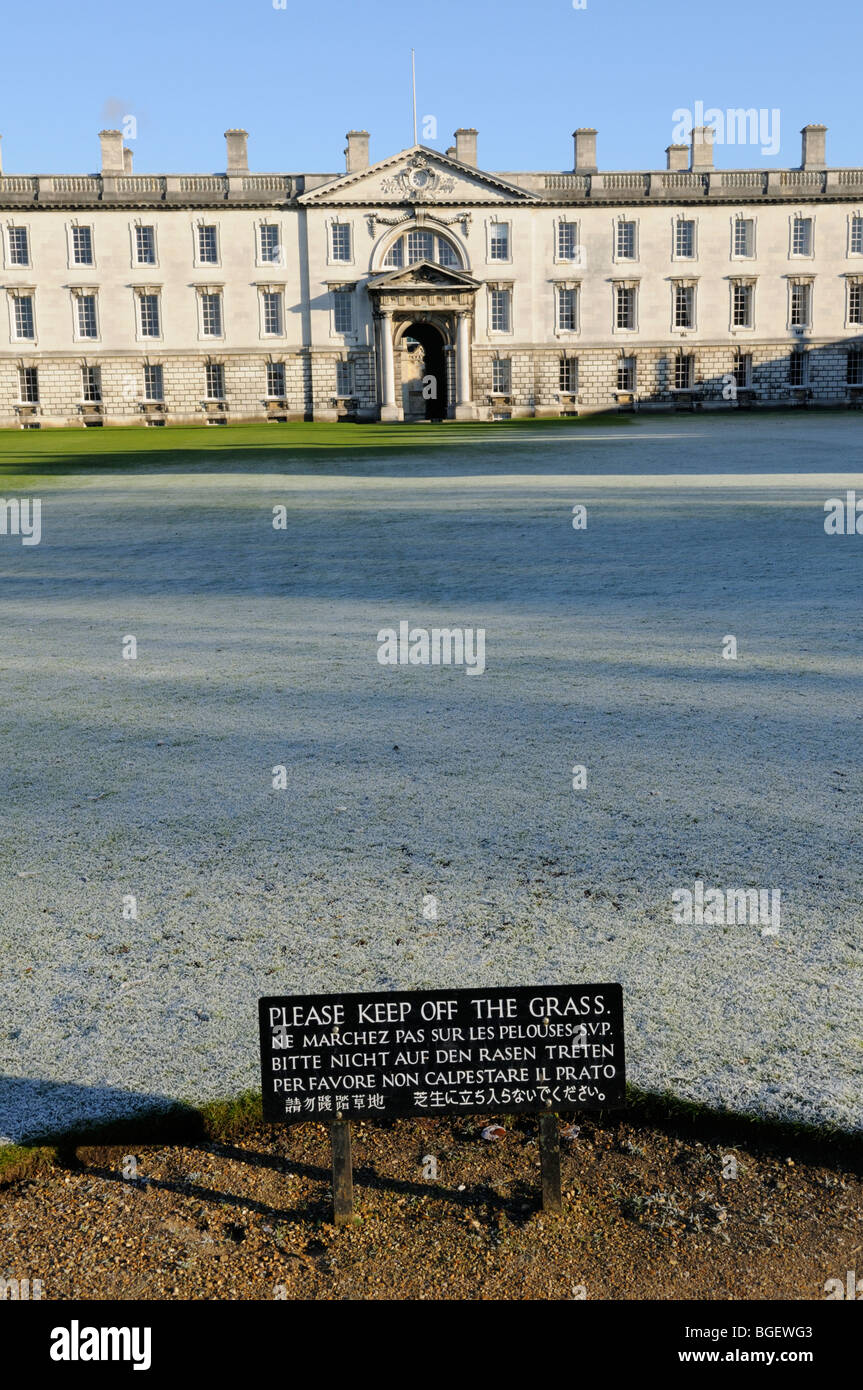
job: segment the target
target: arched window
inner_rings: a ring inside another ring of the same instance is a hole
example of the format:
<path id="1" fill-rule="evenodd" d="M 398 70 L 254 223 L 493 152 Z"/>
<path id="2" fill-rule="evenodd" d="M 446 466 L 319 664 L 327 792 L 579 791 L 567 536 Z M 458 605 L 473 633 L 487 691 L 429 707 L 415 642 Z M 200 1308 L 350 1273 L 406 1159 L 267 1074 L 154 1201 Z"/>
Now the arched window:
<path id="1" fill-rule="evenodd" d="M 458 249 L 450 240 L 431 230 L 423 228 L 414 228 L 401 235 L 391 245 L 382 262 L 383 268 L 396 268 L 410 265 L 423 260 L 435 262 L 440 265 L 456 268 L 463 268 L 463 259 Z"/>

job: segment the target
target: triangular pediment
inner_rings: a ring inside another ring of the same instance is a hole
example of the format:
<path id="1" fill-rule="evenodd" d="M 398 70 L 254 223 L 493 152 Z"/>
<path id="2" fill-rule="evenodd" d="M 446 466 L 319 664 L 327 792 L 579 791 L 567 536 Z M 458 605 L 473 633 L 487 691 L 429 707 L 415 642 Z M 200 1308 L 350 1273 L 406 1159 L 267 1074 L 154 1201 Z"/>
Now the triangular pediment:
<path id="1" fill-rule="evenodd" d="M 439 265 L 427 260 L 421 260 L 406 267 L 393 269 L 372 278 L 368 283 L 368 290 L 402 290 L 438 288 L 444 290 L 476 290 L 480 282 L 463 272 Z"/>
<path id="2" fill-rule="evenodd" d="M 352 205 L 376 206 L 389 205 L 427 206 L 456 205 L 493 205 L 537 202 L 536 195 L 427 147 L 417 145 L 366 168 L 334 179 L 302 195 L 298 202 L 311 206 L 331 204 L 339 206 Z"/>

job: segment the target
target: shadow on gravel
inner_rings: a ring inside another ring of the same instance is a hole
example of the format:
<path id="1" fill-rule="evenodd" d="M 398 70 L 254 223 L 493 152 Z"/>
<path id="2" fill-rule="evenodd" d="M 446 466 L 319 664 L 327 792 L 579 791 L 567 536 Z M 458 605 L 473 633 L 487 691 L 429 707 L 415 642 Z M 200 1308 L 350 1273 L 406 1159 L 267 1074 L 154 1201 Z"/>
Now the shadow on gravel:
<path id="1" fill-rule="evenodd" d="M 209 1188 L 186 1178 L 169 1179 L 145 1176 L 135 1179 L 124 1178 L 119 1160 L 121 1156 L 118 1146 L 93 1146 L 80 1143 L 60 1158 L 66 1167 L 96 1178 L 146 1190 L 165 1191 L 187 1198 L 236 1208 L 287 1223 L 332 1220 L 331 1168 L 297 1161 L 285 1157 L 217 1142 L 199 1143 L 181 1141 L 184 1151 L 199 1152 L 251 1167 L 269 1169 L 289 1177 L 310 1179 L 322 1183 L 322 1191 L 302 1203 L 284 1207 L 252 1198 L 241 1191 Z M 512 1227 L 526 1225 L 541 1206 L 537 1182 L 516 1181 L 505 1196 L 496 1191 L 485 1180 L 459 1188 L 381 1177 L 369 1164 L 357 1164 L 353 1170 L 354 1191 L 375 1190 L 393 1195 L 426 1200 L 433 1196 L 437 1201 L 490 1219 L 504 1214 Z"/>

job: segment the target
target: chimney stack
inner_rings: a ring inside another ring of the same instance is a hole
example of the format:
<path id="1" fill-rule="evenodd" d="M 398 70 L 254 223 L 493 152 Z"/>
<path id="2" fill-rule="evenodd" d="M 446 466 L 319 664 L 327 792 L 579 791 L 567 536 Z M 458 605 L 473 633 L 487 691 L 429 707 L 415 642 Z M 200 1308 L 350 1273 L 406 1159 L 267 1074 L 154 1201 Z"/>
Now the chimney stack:
<path id="1" fill-rule="evenodd" d="M 125 168 L 123 148 L 123 133 L 119 130 L 104 130 L 99 133 L 101 149 L 101 171 L 103 175 L 123 174 Z"/>
<path id="2" fill-rule="evenodd" d="M 124 169 L 124 174 L 131 175 L 133 171 L 133 151 L 125 146 L 123 149 Z"/>
<path id="3" fill-rule="evenodd" d="M 802 140 L 802 159 L 801 168 L 806 169 L 824 169 L 826 165 L 826 138 L 827 126 L 820 124 L 809 124 L 801 130 Z"/>
<path id="4" fill-rule="evenodd" d="M 712 126 L 693 127 L 691 139 L 691 162 L 690 167 L 692 171 L 713 169 L 713 150 L 714 130 Z"/>
<path id="5" fill-rule="evenodd" d="M 352 130 L 346 133 L 347 146 L 345 150 L 346 170 L 349 173 L 369 168 L 369 147 L 370 133 L 365 130 Z"/>
<path id="6" fill-rule="evenodd" d="M 672 171 L 676 171 L 687 170 L 689 165 L 689 146 L 684 144 L 674 144 L 666 147 L 667 165 L 667 170 Z"/>
<path id="7" fill-rule="evenodd" d="M 242 129 L 228 129 L 224 134 L 226 140 L 227 162 L 226 171 L 228 175 L 248 173 L 248 132 Z"/>
<path id="8" fill-rule="evenodd" d="M 575 172 L 590 173 L 597 173 L 597 130 L 593 128 L 579 128 L 573 132 L 574 148 L 574 168 Z"/>
<path id="9" fill-rule="evenodd" d="M 477 167 L 477 141 L 478 131 L 474 128 L 459 128 L 454 133 L 456 143 L 455 152 L 455 158 L 462 163 Z"/>

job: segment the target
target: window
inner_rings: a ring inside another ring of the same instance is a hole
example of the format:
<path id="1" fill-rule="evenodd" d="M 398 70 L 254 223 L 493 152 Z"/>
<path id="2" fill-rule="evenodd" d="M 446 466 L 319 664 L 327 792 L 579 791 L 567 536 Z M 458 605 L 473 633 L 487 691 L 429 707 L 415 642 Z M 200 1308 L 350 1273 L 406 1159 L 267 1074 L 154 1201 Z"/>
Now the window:
<path id="1" fill-rule="evenodd" d="M 557 330 L 562 331 L 575 331 L 577 327 L 577 296 L 578 292 L 576 287 L 559 286 L 557 290 Z"/>
<path id="2" fill-rule="evenodd" d="M 559 389 L 562 393 L 575 394 L 578 389 L 578 362 L 576 357 L 561 357 L 559 365 Z"/>
<path id="3" fill-rule="evenodd" d="M 201 310 L 202 332 L 204 336 L 212 336 L 219 337 L 223 335 L 222 297 L 220 292 L 204 292 L 201 296 Z"/>
<path id="4" fill-rule="evenodd" d="M 421 260 L 433 258 L 433 239 L 432 234 L 426 231 L 415 230 L 407 233 L 407 259 L 409 265 Z"/>
<path id="5" fill-rule="evenodd" d="M 808 217 L 795 216 L 792 225 L 792 255 L 799 256 L 810 256 L 812 252 L 812 232 L 813 226 L 812 219 Z"/>
<path id="6" fill-rule="evenodd" d="M 792 352 L 789 361 L 789 384 L 794 387 L 806 386 L 808 380 L 808 354 L 804 352 Z"/>
<path id="7" fill-rule="evenodd" d="M 144 400 L 160 402 L 164 400 L 164 393 L 163 370 L 162 366 L 147 364 L 143 368 L 144 380 Z"/>
<path id="8" fill-rule="evenodd" d="M 206 379 L 206 396 L 210 399 L 223 400 L 225 396 L 225 386 L 224 365 L 217 363 L 207 363 L 205 371 Z"/>
<path id="9" fill-rule="evenodd" d="M 27 227 L 13 226 L 8 229 L 9 260 L 11 265 L 29 266 L 29 244 Z"/>
<path id="10" fill-rule="evenodd" d="M 139 302 L 140 337 L 160 337 L 159 295 L 154 293 L 143 293 L 138 296 Z"/>
<path id="11" fill-rule="evenodd" d="M 136 264 L 156 264 L 156 252 L 155 229 L 152 225 L 136 225 L 135 230 Z"/>
<path id="12" fill-rule="evenodd" d="M 688 219 L 678 219 L 675 225 L 675 242 L 674 253 L 676 258 L 695 258 L 695 221 Z"/>
<path id="13" fill-rule="evenodd" d="M 490 230 L 489 247 L 489 260 L 494 261 L 509 261 L 510 257 L 509 250 L 510 240 L 508 223 L 493 223 Z"/>
<path id="14" fill-rule="evenodd" d="M 692 388 L 694 377 L 694 359 L 692 354 L 681 354 L 676 357 L 674 367 L 674 383 L 675 389 L 685 390 Z"/>
<path id="15" fill-rule="evenodd" d="M 198 235 L 198 261 L 202 264 L 218 264 L 218 246 L 217 229 L 215 225 L 199 225 L 197 229 Z"/>
<path id="16" fill-rule="evenodd" d="M 349 334 L 353 332 L 353 292 L 349 289 L 338 289 L 333 292 L 334 314 L 334 329 L 336 333 Z"/>
<path id="17" fill-rule="evenodd" d="M 285 379 L 286 381 L 285 364 L 281 362 L 267 362 L 266 367 L 266 393 L 268 398 L 284 399 L 286 392 Z"/>
<path id="18" fill-rule="evenodd" d="M 618 359 L 617 374 L 617 390 L 624 392 L 634 392 L 636 387 L 636 358 L 632 356 L 625 356 Z"/>
<path id="19" fill-rule="evenodd" d="M 99 367 L 85 366 L 82 369 L 82 398 L 85 403 L 98 403 L 102 401 L 101 374 Z"/>
<path id="20" fill-rule="evenodd" d="M 736 387 L 740 389 L 745 389 L 751 387 L 752 373 L 752 355 L 748 353 L 738 353 L 735 358 L 733 373 Z"/>
<path id="21" fill-rule="evenodd" d="M 806 327 L 810 325 L 811 311 L 811 285 L 807 283 L 793 283 L 791 287 L 791 315 L 790 319 L 792 327 Z"/>
<path id="22" fill-rule="evenodd" d="M 19 398 L 21 403 L 34 404 L 39 402 L 38 369 L 34 367 L 20 367 L 19 372 Z"/>
<path id="23" fill-rule="evenodd" d="M 753 285 L 740 282 L 735 282 L 732 287 L 732 325 L 736 327 L 751 328 L 753 324 Z"/>
<path id="24" fill-rule="evenodd" d="M 15 339 L 35 339 L 35 329 L 34 304 L 32 295 L 18 295 L 13 296 L 13 315 L 14 335 Z"/>
<path id="25" fill-rule="evenodd" d="M 507 289 L 491 289 L 490 294 L 490 327 L 493 332 L 509 332 L 511 320 L 511 292 Z"/>
<path id="26" fill-rule="evenodd" d="M 95 339 L 97 337 L 96 296 L 88 293 L 76 296 L 77 334 L 79 338 Z"/>
<path id="27" fill-rule="evenodd" d="M 863 349 L 853 348 L 847 353 L 847 361 L 846 380 L 848 385 L 857 386 L 863 386 Z"/>
<path id="28" fill-rule="evenodd" d="M 281 335 L 283 331 L 283 296 L 281 291 L 264 291 L 262 297 L 263 319 L 263 330 L 265 334 Z"/>
<path id="29" fill-rule="evenodd" d="M 634 330 L 636 326 L 636 289 L 632 287 L 617 285 L 616 290 L 616 329 Z"/>
<path id="30" fill-rule="evenodd" d="M 863 325 L 863 281 L 851 281 L 849 285 L 848 323 L 856 326 Z"/>
<path id="31" fill-rule="evenodd" d="M 578 224 L 574 222 L 563 222 L 558 222 L 557 249 L 557 259 L 563 261 L 571 261 L 578 259 Z"/>
<path id="32" fill-rule="evenodd" d="M 674 328 L 690 329 L 694 327 L 694 302 L 695 290 L 693 286 L 677 284 L 674 288 Z"/>
<path id="33" fill-rule="evenodd" d="M 349 360 L 339 360 L 336 364 L 336 387 L 337 395 L 344 397 L 352 396 L 354 392 L 354 380 L 353 363 Z"/>
<path id="34" fill-rule="evenodd" d="M 351 226 L 347 223 L 334 223 L 331 227 L 331 256 L 333 261 L 342 262 L 350 262 L 352 258 L 351 247 Z"/>
<path id="35" fill-rule="evenodd" d="M 461 267 L 462 259 L 456 249 L 449 241 L 426 230 L 415 230 L 400 237 L 392 244 L 382 262 L 383 268 L 397 268 L 422 260 L 432 260 L 443 266 Z"/>
<path id="36" fill-rule="evenodd" d="M 863 215 L 856 214 L 851 217 L 849 250 L 852 255 L 863 255 Z"/>
<path id="37" fill-rule="evenodd" d="M 492 364 L 492 393 L 509 394 L 511 390 L 511 359 L 493 359 Z"/>
<path id="38" fill-rule="evenodd" d="M 636 259 L 636 222 L 627 220 L 622 220 L 617 223 L 616 244 L 616 256 L 618 260 Z"/>
<path id="39" fill-rule="evenodd" d="M 261 262 L 275 264 L 280 263 L 281 257 L 280 236 L 279 227 L 274 224 L 263 224 L 260 228 L 260 256 Z"/>
<path id="40" fill-rule="evenodd" d="M 751 258 L 754 254 L 754 240 L 755 224 L 753 219 L 738 217 L 734 223 L 733 256 L 743 258 Z"/>
<path id="41" fill-rule="evenodd" d="M 88 226 L 74 225 L 71 230 L 72 234 L 72 258 L 73 264 L 84 265 L 92 265 L 93 259 L 92 229 Z"/>

